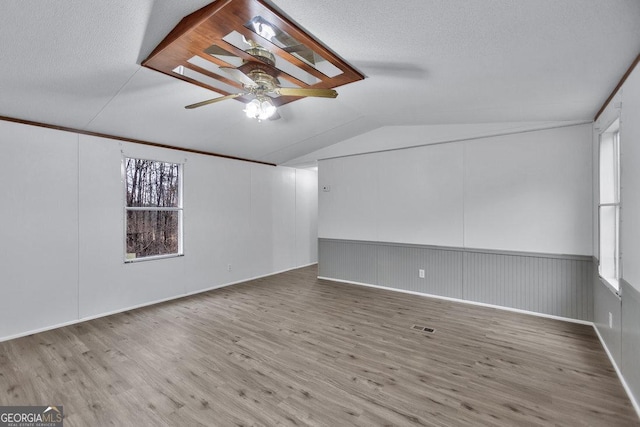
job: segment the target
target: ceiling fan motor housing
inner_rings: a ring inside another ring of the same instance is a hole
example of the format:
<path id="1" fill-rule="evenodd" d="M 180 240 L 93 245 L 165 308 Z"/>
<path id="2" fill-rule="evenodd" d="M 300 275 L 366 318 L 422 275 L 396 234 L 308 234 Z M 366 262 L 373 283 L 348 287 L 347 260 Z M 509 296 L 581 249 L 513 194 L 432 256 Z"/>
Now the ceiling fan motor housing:
<path id="1" fill-rule="evenodd" d="M 272 66 L 275 66 L 275 55 L 263 47 L 259 45 L 255 45 L 245 51 L 257 59 L 262 61 Z"/>
<path id="2" fill-rule="evenodd" d="M 252 91 L 265 93 L 270 92 L 279 86 L 277 79 L 277 71 L 271 66 L 264 63 L 253 61 L 248 61 L 237 69 L 244 73 L 256 84 L 251 86 L 245 85 L 245 89 Z"/>

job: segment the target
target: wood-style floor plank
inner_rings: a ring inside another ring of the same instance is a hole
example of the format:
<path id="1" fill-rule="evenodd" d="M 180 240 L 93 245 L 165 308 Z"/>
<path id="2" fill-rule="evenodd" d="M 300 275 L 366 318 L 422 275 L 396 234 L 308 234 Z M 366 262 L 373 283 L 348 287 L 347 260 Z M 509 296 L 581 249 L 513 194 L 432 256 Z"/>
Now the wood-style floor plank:
<path id="1" fill-rule="evenodd" d="M 64 405 L 66 426 L 107 425 L 254 426 L 373 426 L 377 425 L 458 426 L 549 426 L 632 426 L 640 423 L 592 327 L 464 304 L 315 279 L 317 268 L 308 267 L 275 276 L 0 343 L 0 405 Z M 435 328 L 433 335 L 411 329 L 414 324 Z"/>

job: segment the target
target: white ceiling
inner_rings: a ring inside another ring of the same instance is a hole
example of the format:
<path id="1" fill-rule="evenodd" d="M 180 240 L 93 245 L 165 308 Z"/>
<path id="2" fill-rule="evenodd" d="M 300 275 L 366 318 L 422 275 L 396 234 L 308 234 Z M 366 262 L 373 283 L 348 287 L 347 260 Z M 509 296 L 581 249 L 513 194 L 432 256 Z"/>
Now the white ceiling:
<path id="1" fill-rule="evenodd" d="M 307 162 L 327 152 L 327 147 L 383 127 L 419 126 L 428 141 L 431 128 L 441 132 L 444 125 L 464 124 L 486 129 L 489 123 L 502 123 L 500 130 L 521 126 L 523 122 L 546 125 L 591 120 L 640 50 L 640 0 L 407 0 L 394 2 L 377 0 L 271 0 L 278 8 L 366 75 L 368 79 L 338 88 L 338 99 L 303 99 L 280 108 L 281 120 L 258 123 L 244 117 L 242 104 L 233 100 L 185 111 L 184 105 L 215 97 L 216 93 L 173 79 L 139 65 L 181 18 L 207 4 L 209 0 L 3 0 L 0 9 L 0 115 L 10 117 L 281 164 L 302 159 Z"/>

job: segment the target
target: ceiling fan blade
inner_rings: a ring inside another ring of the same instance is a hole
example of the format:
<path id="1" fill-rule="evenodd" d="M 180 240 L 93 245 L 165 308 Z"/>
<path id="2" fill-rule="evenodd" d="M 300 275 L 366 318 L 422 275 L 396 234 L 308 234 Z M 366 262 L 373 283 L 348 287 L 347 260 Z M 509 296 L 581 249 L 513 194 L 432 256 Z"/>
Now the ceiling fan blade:
<path id="1" fill-rule="evenodd" d="M 225 100 L 230 99 L 236 98 L 240 96 L 245 95 L 245 93 L 236 93 L 238 94 L 233 94 L 220 97 L 211 99 L 197 103 L 185 106 L 186 109 L 192 109 L 207 105 Z"/>
<path id="2" fill-rule="evenodd" d="M 231 76 L 235 80 L 245 85 L 250 86 L 256 86 L 256 83 L 248 76 L 241 71 L 235 68 L 231 67 L 219 67 L 219 69 L 225 72 Z"/>
<path id="3" fill-rule="evenodd" d="M 205 48 L 205 53 L 206 53 L 213 56 L 217 55 L 222 56 L 237 56 L 220 47 L 216 45 L 213 45 L 206 49 Z"/>
<path id="4" fill-rule="evenodd" d="M 272 91 L 278 95 L 289 96 L 294 96 L 317 97 L 336 98 L 338 94 L 335 90 L 331 89 L 302 88 L 286 88 L 282 87 L 280 88 L 276 88 Z"/>

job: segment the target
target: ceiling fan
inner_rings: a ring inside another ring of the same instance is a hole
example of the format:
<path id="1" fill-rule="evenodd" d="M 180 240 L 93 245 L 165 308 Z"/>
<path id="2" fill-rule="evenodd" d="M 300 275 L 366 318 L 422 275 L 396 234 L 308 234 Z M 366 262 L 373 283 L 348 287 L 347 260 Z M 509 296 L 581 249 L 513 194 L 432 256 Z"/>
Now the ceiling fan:
<path id="1" fill-rule="evenodd" d="M 245 60 L 242 65 L 236 68 L 232 67 L 218 67 L 236 81 L 242 84 L 244 92 L 226 95 L 185 106 L 186 109 L 193 109 L 218 102 L 243 96 L 249 96 L 253 97 L 244 110 L 247 117 L 259 119 L 259 121 L 277 117 L 276 108 L 272 100 L 275 96 L 315 97 L 336 98 L 338 94 L 334 89 L 314 88 L 299 88 L 281 87 L 278 77 L 281 72 L 275 66 L 275 55 L 257 43 L 243 37 L 243 40 L 251 47 L 244 51 L 257 60 Z"/>

